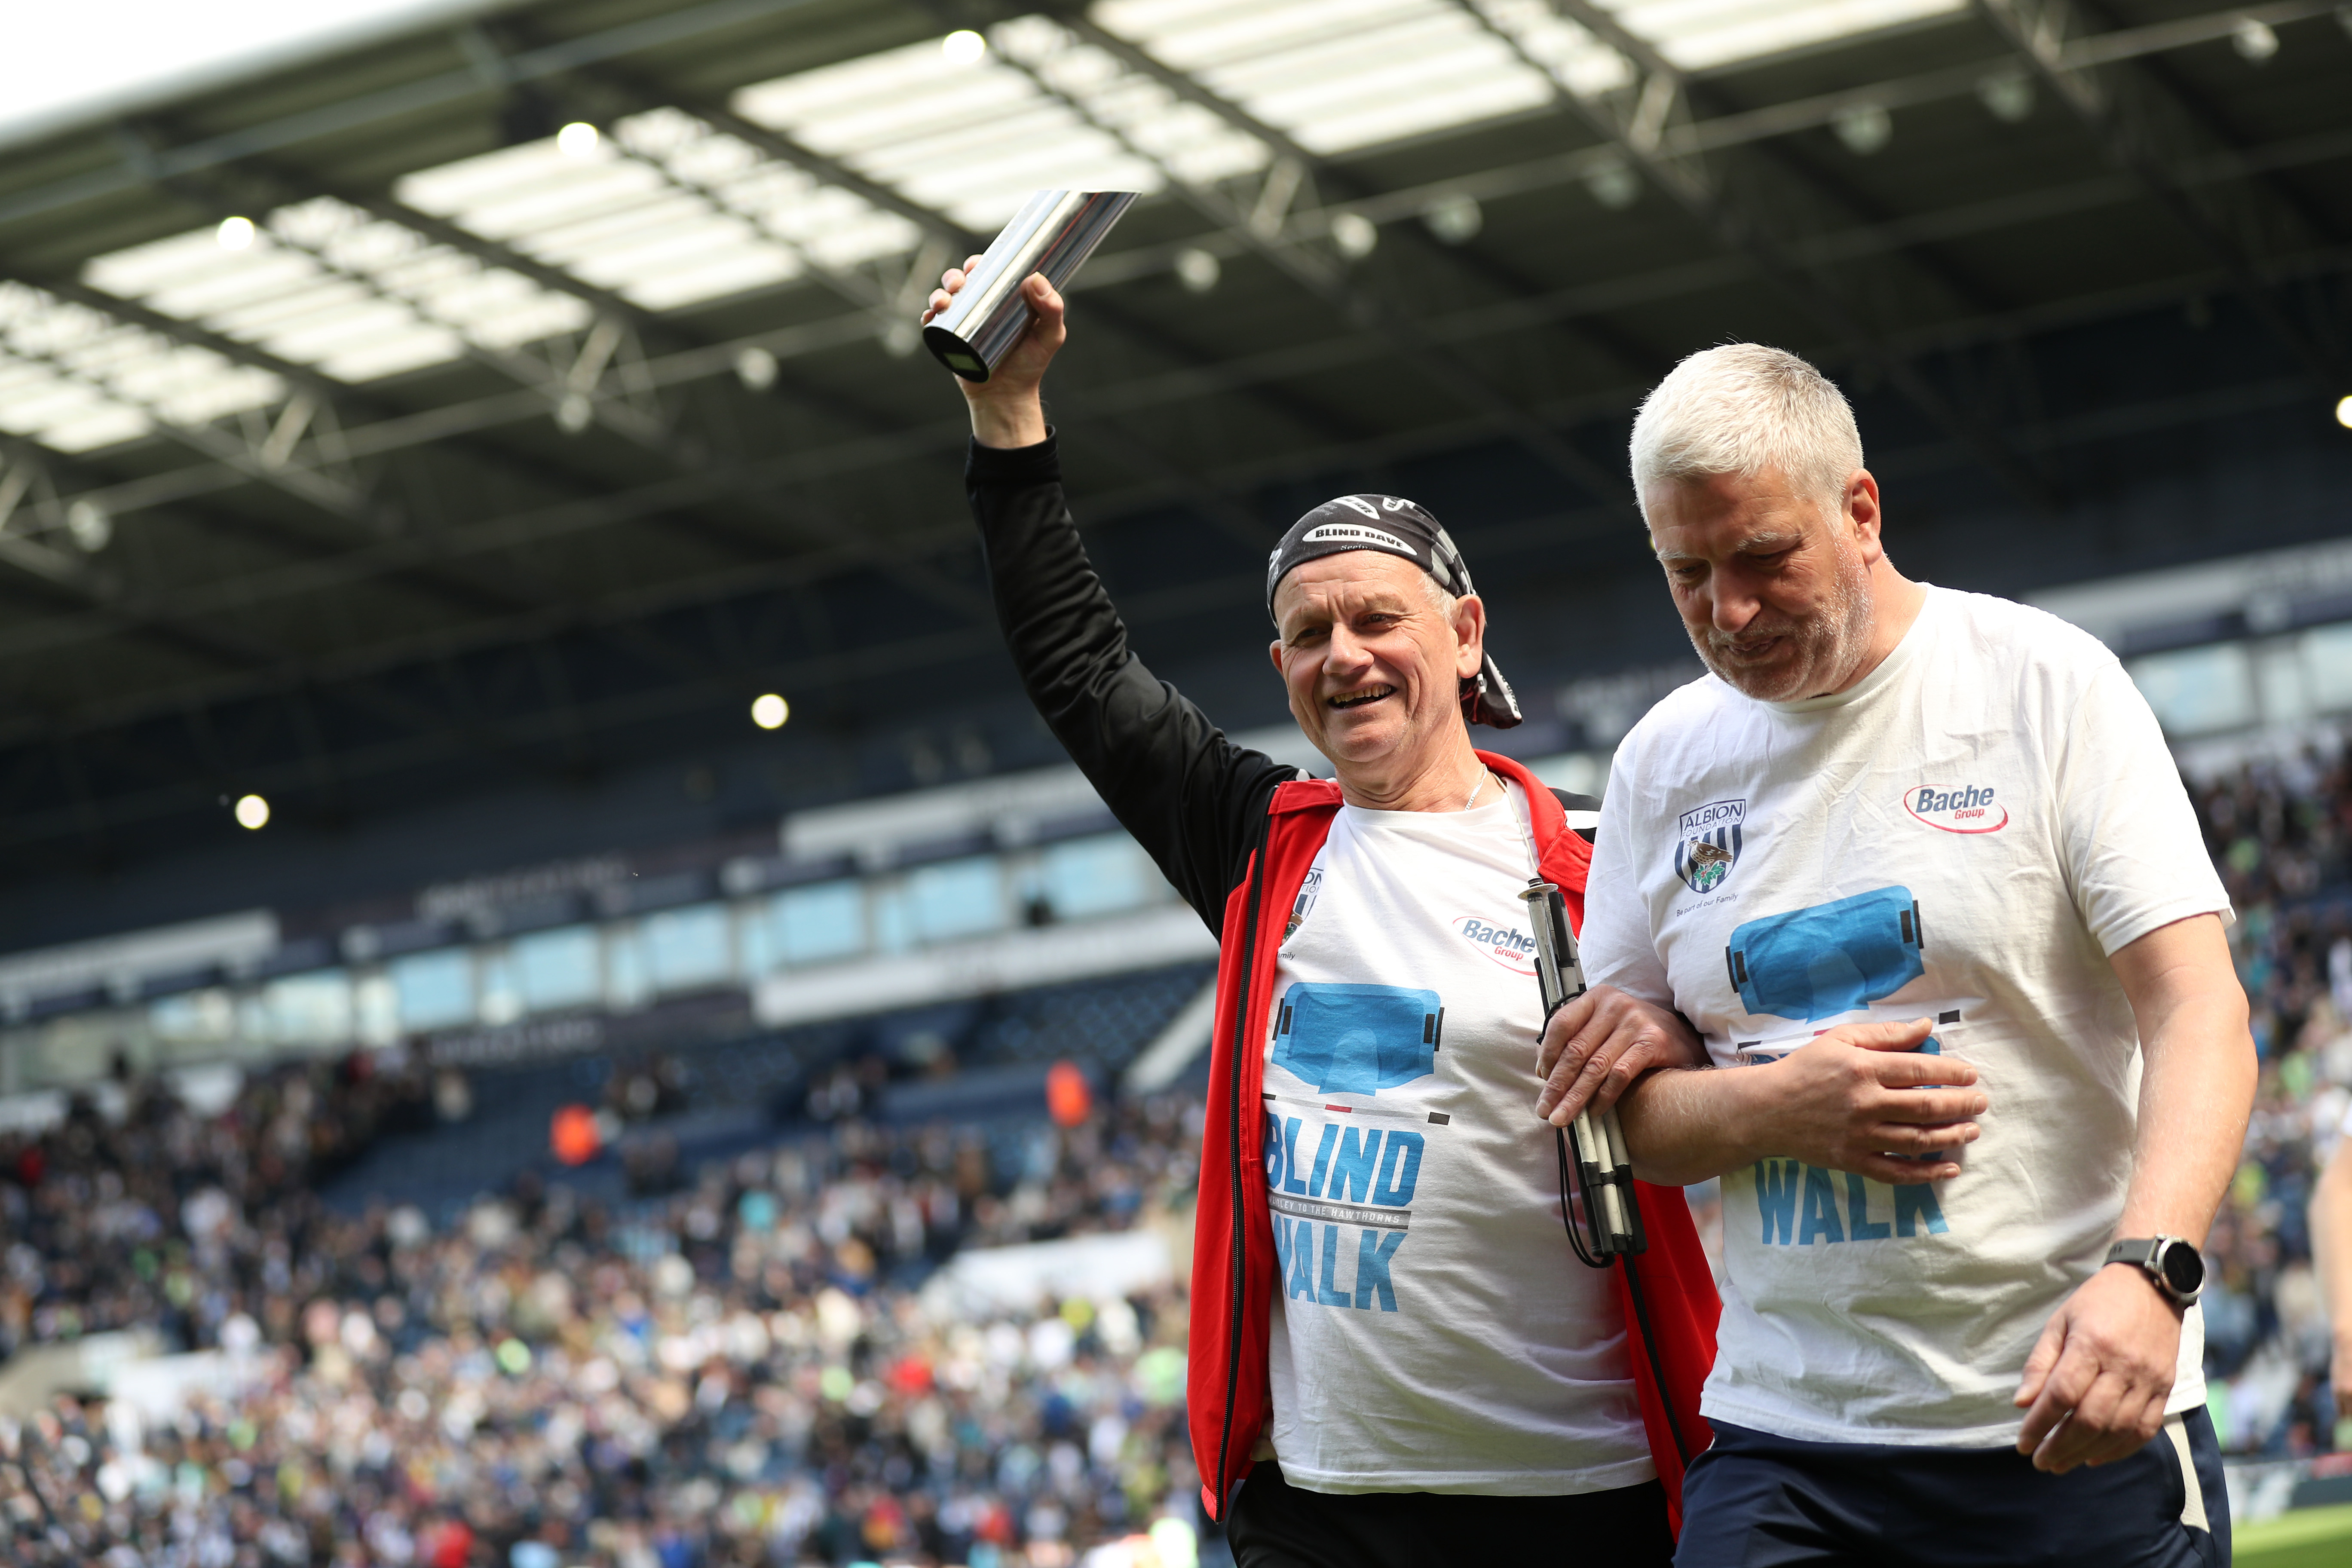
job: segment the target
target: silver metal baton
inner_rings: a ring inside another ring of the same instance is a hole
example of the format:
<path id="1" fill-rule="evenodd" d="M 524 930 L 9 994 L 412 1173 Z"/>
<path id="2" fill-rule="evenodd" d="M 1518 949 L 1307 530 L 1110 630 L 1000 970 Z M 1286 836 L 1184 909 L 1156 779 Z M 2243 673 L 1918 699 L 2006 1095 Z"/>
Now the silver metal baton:
<path id="1" fill-rule="evenodd" d="M 1031 273 L 1043 273 L 1057 289 L 1062 289 L 1137 197 L 1138 193 L 1048 190 L 1034 193 L 993 240 L 947 309 L 923 329 L 924 342 L 947 368 L 968 381 L 987 382 L 1027 327 L 1031 316 L 1020 287 Z"/>

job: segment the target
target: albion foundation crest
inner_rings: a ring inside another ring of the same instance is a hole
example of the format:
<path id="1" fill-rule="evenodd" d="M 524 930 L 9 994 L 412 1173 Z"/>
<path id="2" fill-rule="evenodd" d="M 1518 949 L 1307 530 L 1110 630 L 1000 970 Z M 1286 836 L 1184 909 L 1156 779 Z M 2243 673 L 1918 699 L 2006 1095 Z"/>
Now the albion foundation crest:
<path id="1" fill-rule="evenodd" d="M 1743 843 L 1745 800 L 1717 801 L 1680 814 L 1675 850 L 1675 871 L 1695 893 L 1706 894 L 1722 885 L 1739 858 Z"/>

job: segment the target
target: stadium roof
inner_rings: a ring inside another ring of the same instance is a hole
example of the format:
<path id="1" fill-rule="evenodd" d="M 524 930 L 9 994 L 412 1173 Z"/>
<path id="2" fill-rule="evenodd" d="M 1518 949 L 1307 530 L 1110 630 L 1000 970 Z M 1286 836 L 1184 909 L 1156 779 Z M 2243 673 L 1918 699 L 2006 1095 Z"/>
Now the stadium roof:
<path id="1" fill-rule="evenodd" d="M 2158 0 L 1152 0 L 1023 5 L 907 0 L 604 0 L 425 9 L 415 28 L 244 77 L 20 121 L 0 177 L 0 846 L 106 846 L 254 787 L 345 814 L 394 805 L 423 778 L 492 764 L 561 773 L 625 733 L 781 687 L 804 705 L 861 707 L 877 681 L 950 686 L 996 637 L 954 500 L 963 421 L 912 330 L 925 287 L 1042 185 L 1145 193 L 1078 286 L 1082 331 L 1056 380 L 1088 519 L 1186 510 L 1217 571 L 1128 599 L 1143 619 L 1250 597 L 1265 486 L 1503 442 L 1553 487 L 1538 535 L 1558 545 L 1626 516 L 1619 445 L 1629 403 L 1677 353 L 1737 331 L 1814 353 L 1907 407 L 1914 447 L 2053 519 L 2067 507 L 2029 363 L 2036 333 L 2220 296 L 2271 339 L 2283 371 L 2208 392 L 2203 408 L 2277 406 L 2352 388 L 2338 315 L 2352 180 L 2352 10 L 2315 0 L 2213 8 Z M 2161 429 L 2168 414 L 2115 387 L 2102 430 Z"/>

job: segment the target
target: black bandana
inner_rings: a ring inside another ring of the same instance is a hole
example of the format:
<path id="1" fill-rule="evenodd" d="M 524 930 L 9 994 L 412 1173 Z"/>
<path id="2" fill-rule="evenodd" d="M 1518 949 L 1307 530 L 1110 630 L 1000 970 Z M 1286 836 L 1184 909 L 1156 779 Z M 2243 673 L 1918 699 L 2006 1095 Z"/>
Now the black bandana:
<path id="1" fill-rule="evenodd" d="M 1276 591 L 1282 578 L 1304 562 L 1347 551 L 1373 550 L 1413 561 L 1446 592 L 1457 597 L 1476 593 L 1459 552 L 1443 526 L 1422 507 L 1402 498 L 1374 493 L 1339 497 L 1311 510 L 1291 527 L 1269 558 L 1265 591 L 1267 610 L 1272 616 Z M 1466 721 L 1502 730 L 1517 725 L 1523 720 L 1513 693 L 1488 653 L 1477 676 L 1461 680 L 1461 704 Z"/>

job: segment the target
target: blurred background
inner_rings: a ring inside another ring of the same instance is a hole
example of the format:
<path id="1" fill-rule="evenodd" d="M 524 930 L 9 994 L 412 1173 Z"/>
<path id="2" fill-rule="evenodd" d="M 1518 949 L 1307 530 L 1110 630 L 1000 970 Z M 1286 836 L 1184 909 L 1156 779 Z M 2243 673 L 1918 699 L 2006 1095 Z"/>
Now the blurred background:
<path id="1" fill-rule="evenodd" d="M 0 163 L 0 1521 L 14 1562 L 653 1568 L 814 1562 L 1169 1568 L 1224 1560 L 1182 1441 L 1183 1297 L 1213 943 L 1033 718 L 1003 655 L 961 489 L 963 408 L 914 331 L 924 291 L 1044 185 L 1144 193 L 1073 289 L 1074 336 L 1050 386 L 1076 511 L 1144 657 L 1243 740 L 1313 768 L 1263 661 L 1262 557 L 1294 516 L 1336 491 L 1381 488 L 1430 505 L 1473 561 L 1529 721 L 1495 740 L 1557 785 L 1599 794 L 1617 737 L 1696 667 L 1645 555 L 1622 458 L 1633 403 L 1684 353 L 1748 337 L 1814 356 L 1853 395 L 1907 574 L 2043 605 L 2114 647 L 2163 719 L 2229 884 L 2264 1070 L 2247 1154 L 2210 1245 L 2208 1363 L 2241 1521 L 2352 1500 L 2352 1428 L 2336 1425 L 2303 1207 L 2352 1089 L 2352 6 L 2171 0 L 239 0 L 171 9 L 144 3 L 14 16 Z"/>

